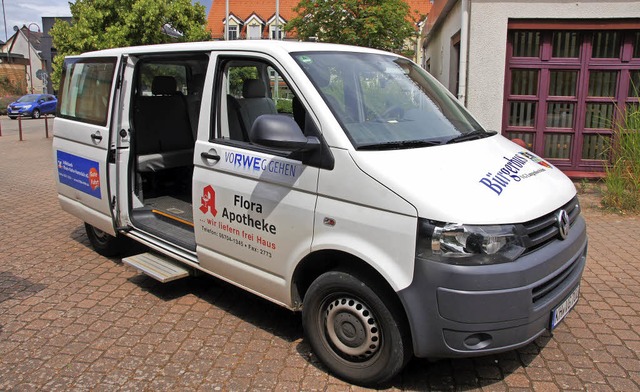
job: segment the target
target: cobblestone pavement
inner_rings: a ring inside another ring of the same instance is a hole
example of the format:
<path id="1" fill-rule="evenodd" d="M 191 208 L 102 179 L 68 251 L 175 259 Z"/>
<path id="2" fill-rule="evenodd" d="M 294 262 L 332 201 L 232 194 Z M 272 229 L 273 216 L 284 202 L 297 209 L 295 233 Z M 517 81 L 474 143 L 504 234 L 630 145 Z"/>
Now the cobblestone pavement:
<path id="1" fill-rule="evenodd" d="M 329 375 L 302 338 L 300 316 L 211 277 L 190 278 L 163 285 L 124 266 L 119 260 L 101 257 L 91 249 L 81 222 L 60 210 L 55 194 L 50 141 L 38 130 L 19 143 L 17 135 L 2 135 L 0 144 L 0 390 L 360 390 Z M 578 305 L 551 337 L 547 334 L 521 350 L 480 358 L 434 362 L 415 360 L 386 388 L 418 390 L 596 390 L 631 391 L 640 389 L 640 217 L 605 214 L 592 207 L 584 203 L 590 239 L 590 251 Z"/>

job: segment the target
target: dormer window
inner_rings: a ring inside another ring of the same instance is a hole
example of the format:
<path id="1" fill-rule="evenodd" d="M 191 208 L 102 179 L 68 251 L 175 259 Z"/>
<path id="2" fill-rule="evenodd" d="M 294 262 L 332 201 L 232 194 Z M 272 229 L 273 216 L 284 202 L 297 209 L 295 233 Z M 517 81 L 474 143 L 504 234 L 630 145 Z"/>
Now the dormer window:
<path id="1" fill-rule="evenodd" d="M 269 38 L 273 40 L 280 40 L 285 38 L 286 34 L 284 30 L 284 26 L 286 25 L 287 21 L 279 16 L 277 20 L 274 14 L 267 22 L 269 29 Z"/>
<path id="2" fill-rule="evenodd" d="M 236 25 L 229 25 L 228 30 L 228 39 L 231 40 L 237 40 L 239 37 L 238 30 L 238 26 Z"/>
<path id="3" fill-rule="evenodd" d="M 281 24 L 277 26 L 273 23 L 270 27 L 270 38 L 274 40 L 280 40 L 285 38 L 285 32 L 283 29 L 283 25 Z"/>
<path id="4" fill-rule="evenodd" d="M 261 25 L 257 24 L 253 24 L 255 25 L 249 25 L 247 28 L 247 39 L 261 39 Z"/>

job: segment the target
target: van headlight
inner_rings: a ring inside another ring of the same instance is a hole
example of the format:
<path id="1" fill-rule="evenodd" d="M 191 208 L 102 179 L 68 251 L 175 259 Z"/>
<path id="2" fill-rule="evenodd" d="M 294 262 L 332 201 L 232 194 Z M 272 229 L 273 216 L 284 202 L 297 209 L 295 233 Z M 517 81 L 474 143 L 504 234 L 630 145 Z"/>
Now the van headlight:
<path id="1" fill-rule="evenodd" d="M 519 227 L 515 225 L 475 225 L 453 224 L 438 224 L 421 218 L 418 223 L 418 236 L 416 246 L 416 258 L 458 265 L 483 265 L 503 263 L 516 260 L 526 250 L 523 237 L 519 232 Z"/>

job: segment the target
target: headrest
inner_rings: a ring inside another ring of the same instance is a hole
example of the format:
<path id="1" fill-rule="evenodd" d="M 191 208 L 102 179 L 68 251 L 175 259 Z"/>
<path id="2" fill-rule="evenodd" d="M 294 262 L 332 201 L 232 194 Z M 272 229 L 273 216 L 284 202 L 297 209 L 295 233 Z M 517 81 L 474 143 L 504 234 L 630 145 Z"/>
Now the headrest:
<path id="1" fill-rule="evenodd" d="M 243 84 L 243 98 L 265 98 L 266 94 L 266 88 L 264 84 L 261 80 L 255 79 L 246 79 Z"/>
<path id="2" fill-rule="evenodd" d="M 177 83 L 175 78 L 171 76 L 155 76 L 152 82 L 152 95 L 172 95 L 176 94 Z"/>

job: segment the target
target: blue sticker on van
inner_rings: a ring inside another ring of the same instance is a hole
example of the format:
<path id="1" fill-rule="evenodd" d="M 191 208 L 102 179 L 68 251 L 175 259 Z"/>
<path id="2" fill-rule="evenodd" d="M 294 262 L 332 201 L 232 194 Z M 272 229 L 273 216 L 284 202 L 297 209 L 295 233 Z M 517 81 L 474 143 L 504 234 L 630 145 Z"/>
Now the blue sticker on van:
<path id="1" fill-rule="evenodd" d="M 99 169 L 99 163 L 91 160 L 61 151 L 57 151 L 57 166 L 59 179 L 60 183 L 64 184 L 95 197 L 101 200 L 101 192 L 100 185 L 101 181 Z"/>

